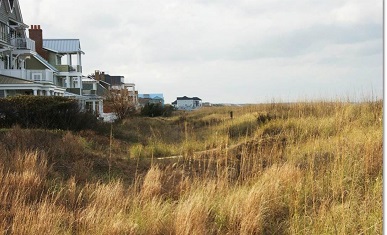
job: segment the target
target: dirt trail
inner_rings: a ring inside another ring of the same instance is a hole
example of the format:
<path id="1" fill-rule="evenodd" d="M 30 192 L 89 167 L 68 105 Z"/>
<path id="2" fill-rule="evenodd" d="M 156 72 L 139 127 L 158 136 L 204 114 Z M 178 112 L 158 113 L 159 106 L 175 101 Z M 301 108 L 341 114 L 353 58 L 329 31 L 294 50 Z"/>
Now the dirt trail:
<path id="1" fill-rule="evenodd" d="M 227 146 L 224 148 L 222 148 L 220 147 L 207 150 L 197 151 L 192 153 L 192 156 L 200 156 L 213 154 L 217 152 L 228 151 L 233 150 L 242 145 L 246 143 L 241 143 L 239 144 L 235 144 L 228 146 Z M 185 157 L 182 155 L 176 155 L 172 156 L 162 157 L 156 158 L 157 160 L 172 159 L 179 159 Z"/>

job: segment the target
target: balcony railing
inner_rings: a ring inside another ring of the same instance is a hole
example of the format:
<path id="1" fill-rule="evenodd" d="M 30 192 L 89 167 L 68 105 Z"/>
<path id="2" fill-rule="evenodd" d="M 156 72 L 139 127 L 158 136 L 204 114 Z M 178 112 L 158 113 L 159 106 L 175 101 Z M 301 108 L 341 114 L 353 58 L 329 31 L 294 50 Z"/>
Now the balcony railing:
<path id="1" fill-rule="evenodd" d="M 76 65 L 78 66 L 66 65 L 56 65 L 55 67 L 61 72 L 82 72 L 82 66 Z"/>
<path id="2" fill-rule="evenodd" d="M 16 69 L 0 69 L 0 74 L 2 74 L 8 76 L 19 78 L 36 82 L 53 83 L 54 83 L 54 76 L 52 71 L 48 70 L 36 70 Z"/>
<path id="3" fill-rule="evenodd" d="M 18 49 L 26 49 L 35 51 L 35 41 L 28 38 L 11 38 L 10 41 L 11 45 L 17 48 Z"/>
<path id="4" fill-rule="evenodd" d="M 85 95 L 96 95 L 96 90 L 82 90 L 82 94 Z"/>
<path id="5" fill-rule="evenodd" d="M 81 95 L 81 89 L 79 88 L 67 88 L 66 91 L 74 94 Z"/>

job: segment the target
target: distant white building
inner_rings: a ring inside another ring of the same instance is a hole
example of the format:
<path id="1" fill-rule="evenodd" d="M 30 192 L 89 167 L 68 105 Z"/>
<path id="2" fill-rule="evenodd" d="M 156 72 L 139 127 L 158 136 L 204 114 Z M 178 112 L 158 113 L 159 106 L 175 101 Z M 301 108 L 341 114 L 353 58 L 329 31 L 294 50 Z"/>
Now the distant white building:
<path id="1" fill-rule="evenodd" d="M 172 103 L 173 106 L 179 110 L 191 110 L 196 109 L 202 107 L 202 101 L 200 98 L 196 97 L 192 97 L 192 98 L 185 96 L 181 97 L 177 97 L 177 100 Z"/>

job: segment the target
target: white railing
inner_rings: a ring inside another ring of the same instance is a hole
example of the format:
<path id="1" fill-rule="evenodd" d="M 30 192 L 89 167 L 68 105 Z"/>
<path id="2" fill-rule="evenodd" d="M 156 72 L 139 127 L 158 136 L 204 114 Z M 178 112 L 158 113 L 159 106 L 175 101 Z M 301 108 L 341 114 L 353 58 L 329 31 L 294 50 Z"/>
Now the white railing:
<path id="1" fill-rule="evenodd" d="M 54 75 L 52 71 L 48 70 L 27 70 L 27 74 L 28 80 L 31 80 L 37 82 L 47 82 L 54 83 Z"/>
<path id="2" fill-rule="evenodd" d="M 2 74 L 8 76 L 19 78 L 32 81 L 39 82 L 47 82 L 54 83 L 54 74 L 52 71 L 48 70 L 36 70 L 16 69 L 0 69 L 0 74 Z"/>
<path id="3" fill-rule="evenodd" d="M 26 41 L 27 43 L 27 48 L 33 51 L 35 51 L 35 41 L 29 38 L 28 37 Z"/>
<path id="4" fill-rule="evenodd" d="M 35 41 L 30 39 L 31 38 L 11 38 L 11 45 L 17 48 L 18 49 L 27 49 L 35 51 Z"/>
<path id="5" fill-rule="evenodd" d="M 0 74 L 6 75 L 7 76 L 19 78 L 28 80 L 27 77 L 27 70 L 17 69 L 1 69 L 0 72 Z"/>
<path id="6" fill-rule="evenodd" d="M 85 95 L 96 95 L 96 90 L 82 90 L 82 94 Z"/>

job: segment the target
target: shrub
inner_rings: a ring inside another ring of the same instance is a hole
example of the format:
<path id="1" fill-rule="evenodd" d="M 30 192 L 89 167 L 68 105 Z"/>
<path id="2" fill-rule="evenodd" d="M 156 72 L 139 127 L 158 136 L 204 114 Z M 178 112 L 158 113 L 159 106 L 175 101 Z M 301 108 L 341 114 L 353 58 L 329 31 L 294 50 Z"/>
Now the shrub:
<path id="1" fill-rule="evenodd" d="M 259 116 L 258 114 L 257 121 L 258 125 L 261 126 L 265 124 L 273 119 L 277 118 L 274 116 L 276 115 L 268 114 L 260 114 Z"/>
<path id="2" fill-rule="evenodd" d="M 61 97 L 54 96 L 50 97 L 38 96 L 16 96 L 3 99 L 0 99 L 0 127 L 10 127 L 14 125 L 19 125 L 24 128 L 34 128 L 55 129 L 78 130 L 92 128 L 97 122 L 95 116 L 89 113 L 82 113 L 77 100 Z"/>
<path id="3" fill-rule="evenodd" d="M 147 103 L 141 110 L 141 115 L 144 116 L 153 117 L 162 116 L 166 117 L 171 115 L 174 110 L 174 107 L 170 105 L 168 105 L 162 106 L 161 104 Z"/>

